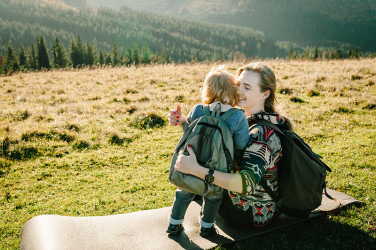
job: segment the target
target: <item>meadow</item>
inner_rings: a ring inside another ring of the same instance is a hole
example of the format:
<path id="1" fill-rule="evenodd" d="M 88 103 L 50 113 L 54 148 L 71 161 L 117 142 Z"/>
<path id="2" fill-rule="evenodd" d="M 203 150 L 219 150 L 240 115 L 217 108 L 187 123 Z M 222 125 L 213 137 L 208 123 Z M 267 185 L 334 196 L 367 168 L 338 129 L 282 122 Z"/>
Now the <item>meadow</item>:
<path id="1" fill-rule="evenodd" d="M 220 63 L 195 63 L 131 67 L 105 68 L 22 73 L 0 77 L 0 249 L 19 249 L 22 225 L 31 218 L 43 214 L 53 214 L 71 216 L 97 216 L 118 214 L 170 206 L 173 200 L 175 187 L 168 181 L 169 165 L 175 147 L 182 133 L 177 127 L 169 126 L 166 117 L 168 110 L 180 103 L 183 113 L 187 113 L 195 104 L 200 102 L 200 90 L 206 73 Z M 328 176 L 328 188 L 343 192 L 364 202 L 364 207 L 348 209 L 321 219 L 302 224 L 239 243 L 220 246 L 219 249 L 247 249 L 251 248 L 286 249 L 369 249 L 376 246 L 376 60 L 372 59 L 338 60 L 333 61 L 269 60 L 263 61 L 276 72 L 278 84 L 278 105 L 294 121 L 297 133 L 302 136 L 333 170 Z M 226 65 L 232 74 L 244 62 L 230 62 Z"/>

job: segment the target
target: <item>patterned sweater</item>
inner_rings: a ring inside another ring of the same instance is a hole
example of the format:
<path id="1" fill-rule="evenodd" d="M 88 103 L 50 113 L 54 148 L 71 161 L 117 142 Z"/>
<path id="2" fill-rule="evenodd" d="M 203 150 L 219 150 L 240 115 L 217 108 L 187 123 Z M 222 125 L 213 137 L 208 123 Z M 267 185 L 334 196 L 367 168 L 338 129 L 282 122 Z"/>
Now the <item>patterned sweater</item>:
<path id="1" fill-rule="evenodd" d="M 256 125 L 250 131 L 250 140 L 248 145 L 245 150 L 242 163 L 238 171 L 242 178 L 243 188 L 243 193 L 238 193 L 229 191 L 229 195 L 234 205 L 245 211 L 253 212 L 253 226 L 264 226 L 268 224 L 274 216 L 279 215 L 276 205 L 270 196 L 259 184 L 262 176 L 265 176 L 267 183 L 273 191 L 278 192 L 278 164 L 282 153 L 281 142 L 274 130 L 261 125 Z M 262 112 L 248 117 L 249 126 L 252 126 L 254 121 L 262 119 L 266 120 L 275 124 L 284 124 L 282 117 L 275 113 L 268 113 Z"/>

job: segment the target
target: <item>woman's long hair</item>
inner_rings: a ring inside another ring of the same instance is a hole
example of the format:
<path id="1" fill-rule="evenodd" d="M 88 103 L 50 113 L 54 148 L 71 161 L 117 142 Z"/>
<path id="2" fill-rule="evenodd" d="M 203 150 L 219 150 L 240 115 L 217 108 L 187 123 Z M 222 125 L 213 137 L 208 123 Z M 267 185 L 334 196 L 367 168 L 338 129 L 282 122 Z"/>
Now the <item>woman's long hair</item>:
<path id="1" fill-rule="evenodd" d="M 283 114 L 281 114 L 282 112 L 277 110 L 276 105 L 276 80 L 274 72 L 267 66 L 260 62 L 254 62 L 256 63 L 251 63 L 242 67 L 237 70 L 237 76 L 239 77 L 243 71 L 250 71 L 259 72 L 261 76 L 260 89 L 263 93 L 268 90 L 270 91 L 270 95 L 265 101 L 264 107 L 266 112 L 274 112 L 282 116 L 286 124 L 290 130 L 293 130 L 293 125 L 292 121 Z"/>

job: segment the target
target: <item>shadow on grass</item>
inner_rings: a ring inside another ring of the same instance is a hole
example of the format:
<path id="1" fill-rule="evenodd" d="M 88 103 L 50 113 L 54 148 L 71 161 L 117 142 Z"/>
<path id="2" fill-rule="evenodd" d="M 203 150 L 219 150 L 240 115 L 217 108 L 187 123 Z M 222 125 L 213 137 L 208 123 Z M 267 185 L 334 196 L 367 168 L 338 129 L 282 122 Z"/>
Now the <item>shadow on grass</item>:
<path id="1" fill-rule="evenodd" d="M 315 220 L 305 222 L 281 229 L 259 236 L 254 237 L 234 243 L 223 245 L 218 249 L 371 249 L 376 246 L 376 238 L 355 227 L 338 222 L 333 221 L 327 217 L 323 217 Z"/>

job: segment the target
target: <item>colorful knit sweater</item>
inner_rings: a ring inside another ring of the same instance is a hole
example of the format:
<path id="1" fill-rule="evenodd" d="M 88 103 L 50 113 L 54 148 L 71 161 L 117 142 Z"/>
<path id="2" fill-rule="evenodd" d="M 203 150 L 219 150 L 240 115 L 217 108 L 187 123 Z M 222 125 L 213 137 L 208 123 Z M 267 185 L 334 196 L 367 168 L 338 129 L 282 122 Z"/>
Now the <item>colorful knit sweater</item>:
<path id="1" fill-rule="evenodd" d="M 245 150 L 242 163 L 238 171 L 242 178 L 243 186 L 243 193 L 229 192 L 229 195 L 234 205 L 245 211 L 253 212 L 253 226 L 263 226 L 268 224 L 275 215 L 279 214 L 275 203 L 270 196 L 259 184 L 262 176 L 265 176 L 268 185 L 273 191 L 278 192 L 278 164 L 282 153 L 281 142 L 274 130 L 261 125 L 256 125 L 250 131 L 250 140 L 248 145 Z M 250 128 L 256 120 L 264 119 L 274 124 L 284 125 L 282 117 L 275 113 L 268 113 L 262 112 L 248 117 Z"/>

